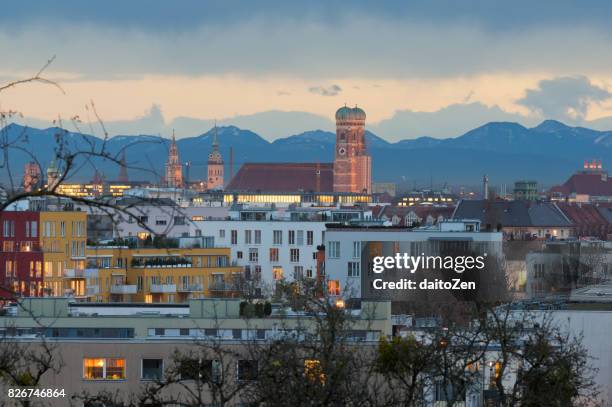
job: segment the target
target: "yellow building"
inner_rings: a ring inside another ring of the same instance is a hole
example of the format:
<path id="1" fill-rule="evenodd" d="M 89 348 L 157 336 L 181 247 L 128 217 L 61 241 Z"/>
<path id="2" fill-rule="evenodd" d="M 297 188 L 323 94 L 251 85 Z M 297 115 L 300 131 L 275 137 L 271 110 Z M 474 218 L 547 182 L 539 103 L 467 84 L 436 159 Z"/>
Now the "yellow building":
<path id="1" fill-rule="evenodd" d="M 78 211 L 54 211 L 52 212 L 40 212 L 40 245 L 43 252 L 43 278 L 45 295 L 56 296 L 72 295 L 76 297 L 85 297 L 85 282 L 83 272 L 85 264 L 85 256 L 87 233 L 87 213 Z"/>
<path id="2" fill-rule="evenodd" d="M 87 252 L 87 264 L 85 275 L 87 281 L 86 288 L 89 301 L 112 302 L 127 302 L 164 303 L 184 302 L 190 298 L 223 297 L 237 296 L 243 268 L 230 265 L 230 248 L 149 248 L 133 249 L 125 247 L 88 247 Z"/>

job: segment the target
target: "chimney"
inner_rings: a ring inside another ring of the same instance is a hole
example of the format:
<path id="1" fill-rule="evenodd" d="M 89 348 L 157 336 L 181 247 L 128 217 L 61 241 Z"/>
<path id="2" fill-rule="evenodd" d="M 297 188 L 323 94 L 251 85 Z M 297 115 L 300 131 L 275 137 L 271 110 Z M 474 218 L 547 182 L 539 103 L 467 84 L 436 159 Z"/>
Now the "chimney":
<path id="1" fill-rule="evenodd" d="M 489 180 L 486 174 L 483 177 L 483 198 L 484 200 L 488 200 L 489 198 Z"/>

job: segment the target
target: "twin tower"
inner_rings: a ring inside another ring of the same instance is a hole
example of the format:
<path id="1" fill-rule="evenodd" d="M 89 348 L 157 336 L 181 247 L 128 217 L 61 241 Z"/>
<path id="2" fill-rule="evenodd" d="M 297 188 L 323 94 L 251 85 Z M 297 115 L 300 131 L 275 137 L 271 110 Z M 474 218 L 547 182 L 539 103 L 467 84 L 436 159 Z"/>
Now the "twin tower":
<path id="1" fill-rule="evenodd" d="M 352 108 L 345 106 L 337 110 L 335 117 L 336 121 L 336 144 L 335 157 L 333 167 L 333 192 L 364 193 L 371 193 L 371 157 L 367 151 L 365 141 L 365 125 L 366 115 L 364 111 L 357 107 Z"/>

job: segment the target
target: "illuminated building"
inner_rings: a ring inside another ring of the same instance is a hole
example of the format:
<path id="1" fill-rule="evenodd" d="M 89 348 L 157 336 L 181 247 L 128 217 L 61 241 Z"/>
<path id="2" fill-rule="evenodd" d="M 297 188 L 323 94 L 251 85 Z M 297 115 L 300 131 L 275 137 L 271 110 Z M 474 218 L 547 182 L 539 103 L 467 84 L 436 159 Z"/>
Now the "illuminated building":
<path id="1" fill-rule="evenodd" d="M 601 160 L 585 161 L 582 170 L 577 172 L 570 177 L 564 184 L 555 186 L 550 189 L 549 193 L 551 200 L 561 200 L 571 202 L 580 202 L 584 203 L 591 202 L 612 202 L 612 178 L 609 177 L 607 171 L 603 169 Z"/>
<path id="2" fill-rule="evenodd" d="M 114 302 L 168 303 L 183 302 L 193 298 L 216 297 L 233 297 L 238 296 L 242 279 L 242 268 L 231 265 L 230 248 L 148 248 L 132 249 L 125 247 L 108 247 L 100 246 L 87 248 L 87 266 L 83 273 L 87 286 L 88 297 L 90 301 Z"/>
<path id="3" fill-rule="evenodd" d="M 212 151 L 208 157 L 208 162 L 207 171 L 208 173 L 207 188 L 213 190 L 218 190 L 223 189 L 224 185 L 224 163 L 221 154 L 219 150 L 219 146 L 217 136 L 217 129 L 215 125 L 214 139 L 212 145 Z"/>
<path id="4" fill-rule="evenodd" d="M 371 193 L 371 158 L 367 151 L 365 141 L 365 123 L 366 115 L 364 111 L 358 107 L 352 108 L 345 106 L 337 110 L 335 117 L 336 119 L 336 136 L 335 157 L 333 171 L 333 192 Z"/>
<path id="5" fill-rule="evenodd" d="M 282 194 L 327 193 L 368 195 L 372 193 L 371 176 L 371 158 L 367 151 L 365 143 L 365 112 L 359 108 L 349 108 L 345 106 L 336 111 L 336 139 L 335 158 L 333 163 L 245 163 L 227 185 L 225 190 L 236 193 L 277 193 Z"/>
<path id="6" fill-rule="evenodd" d="M 31 161 L 26 163 L 24 169 L 23 183 L 23 187 L 25 192 L 30 192 L 34 190 L 39 187 L 42 180 L 40 167 L 35 161 Z"/>
<path id="7" fill-rule="evenodd" d="M 167 187 L 172 188 L 183 188 L 183 183 L 182 166 L 180 161 L 179 156 L 176 140 L 174 133 L 173 135 L 169 150 L 168 159 L 166 163 L 165 180 Z"/>
<path id="8" fill-rule="evenodd" d="M 2 247 L 0 254 L 0 263 L 4 269 L 4 273 L 0 273 L 0 286 L 10 288 L 15 296 L 37 296 L 48 295 L 59 296 L 68 295 L 83 296 L 85 285 L 77 281 L 75 271 L 83 268 L 86 240 L 86 213 L 77 211 L 3 211 L 0 215 L 2 230 L 0 234 L 0 243 Z M 13 295 L 5 291 L 1 293 L 3 297 Z"/>

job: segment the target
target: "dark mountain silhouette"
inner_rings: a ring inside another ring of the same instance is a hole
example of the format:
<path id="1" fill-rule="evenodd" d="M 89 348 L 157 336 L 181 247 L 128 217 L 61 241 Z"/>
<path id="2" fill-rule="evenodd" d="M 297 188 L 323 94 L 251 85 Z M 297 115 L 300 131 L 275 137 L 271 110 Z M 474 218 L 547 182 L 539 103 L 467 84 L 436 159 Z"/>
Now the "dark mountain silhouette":
<path id="1" fill-rule="evenodd" d="M 546 184 L 563 182 L 585 159 L 594 158 L 602 159 L 605 165 L 612 162 L 612 131 L 598 131 L 580 127 L 571 127 L 556 121 L 548 120 L 533 128 L 527 128 L 515 123 L 501 122 L 488 123 L 455 138 L 439 139 L 424 137 L 390 143 L 370 132 L 366 132 L 366 141 L 373 157 L 373 176 L 375 181 L 402 181 L 428 185 L 430 181 L 477 185 L 485 172 L 493 184 L 513 182 L 518 179 L 534 179 Z M 332 162 L 334 153 L 335 133 L 319 130 L 310 131 L 269 142 L 252 131 L 227 126 L 216 128 L 221 150 L 228 168 L 230 146 L 234 152 L 234 174 L 243 162 Z M 107 150 L 113 155 L 125 147 L 130 180 L 155 180 L 153 173 L 162 174 L 167 155 L 169 139 L 148 135 L 118 135 L 107 140 Z M 26 134 L 26 138 L 18 143 L 20 149 L 31 151 L 45 168 L 50 162 L 58 145 L 58 133 L 67 147 L 75 151 L 103 143 L 98 137 L 51 128 L 42 130 L 12 124 L 0 130 L 10 141 Z M 177 140 L 181 161 L 190 161 L 190 179 L 204 178 L 207 158 L 215 129 L 198 136 Z M 90 162 L 82 162 L 79 171 L 70 179 L 80 182 L 92 179 L 95 167 L 111 180 L 117 177 L 119 169 L 115 163 L 93 158 Z M 22 151 L 14 150 L 9 153 L 10 170 L 15 179 L 20 179 L 24 164 L 31 158 Z M 2 171 L 3 182 L 7 181 L 7 166 Z"/>

